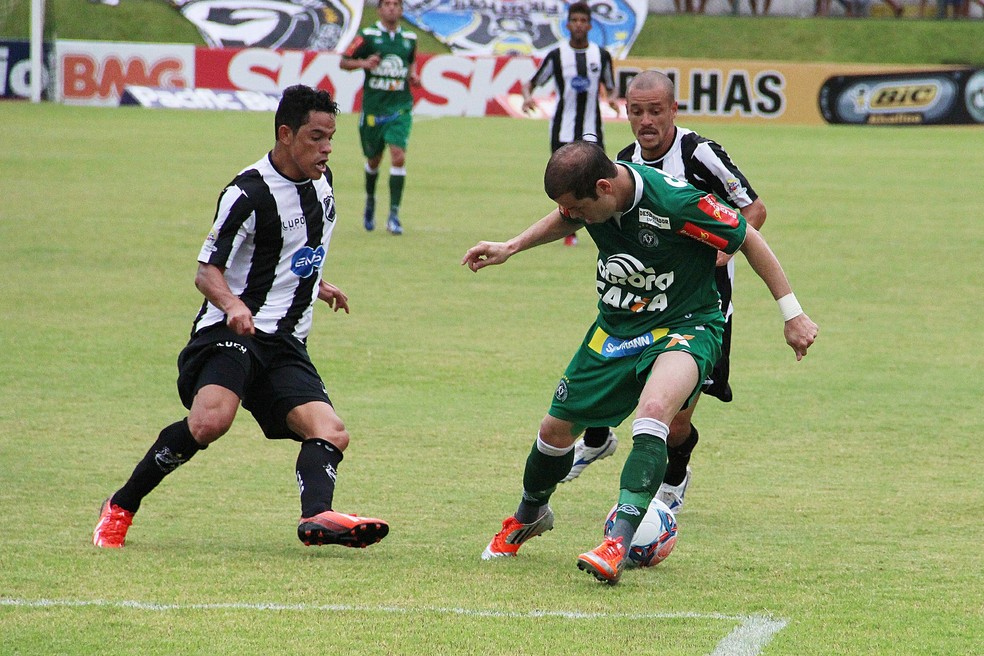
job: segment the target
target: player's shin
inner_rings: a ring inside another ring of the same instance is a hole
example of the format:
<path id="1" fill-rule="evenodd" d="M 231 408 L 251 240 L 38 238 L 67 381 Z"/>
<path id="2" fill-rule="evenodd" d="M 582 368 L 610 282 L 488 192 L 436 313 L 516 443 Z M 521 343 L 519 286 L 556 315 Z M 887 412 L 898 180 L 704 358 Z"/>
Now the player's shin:
<path id="1" fill-rule="evenodd" d="M 668 427 L 660 421 L 648 417 L 633 421 L 633 447 L 626 459 L 620 478 L 620 491 L 615 524 L 608 536 L 615 539 L 622 537 L 624 544 L 630 544 L 634 534 L 646 513 L 650 502 L 658 490 L 665 474 L 667 453 L 665 438 L 668 432 Z"/>
<path id="2" fill-rule="evenodd" d="M 567 447 L 553 447 L 538 437 L 527 459 L 523 482 L 524 494 L 516 514 L 516 519 L 523 523 L 530 523 L 538 519 L 558 484 L 569 472 L 574 460 L 573 444 Z"/>
<path id="3" fill-rule="evenodd" d="M 402 201 L 402 197 L 406 179 L 406 169 L 403 167 L 391 167 L 389 179 L 390 203 L 391 212 L 398 211 Z"/>
<path id="4" fill-rule="evenodd" d="M 153 445 L 137 465 L 126 484 L 112 496 L 111 503 L 133 513 L 137 512 L 143 498 L 147 495 L 170 473 L 189 460 L 199 451 L 207 447 L 199 445 L 194 439 L 188 427 L 187 418 L 163 428 Z"/>
<path id="5" fill-rule="evenodd" d="M 302 443 L 296 462 L 296 474 L 300 494 L 301 516 L 305 518 L 313 517 L 332 508 L 333 497 L 338 467 L 343 458 L 343 453 L 326 440 L 317 438 L 306 440 Z"/>

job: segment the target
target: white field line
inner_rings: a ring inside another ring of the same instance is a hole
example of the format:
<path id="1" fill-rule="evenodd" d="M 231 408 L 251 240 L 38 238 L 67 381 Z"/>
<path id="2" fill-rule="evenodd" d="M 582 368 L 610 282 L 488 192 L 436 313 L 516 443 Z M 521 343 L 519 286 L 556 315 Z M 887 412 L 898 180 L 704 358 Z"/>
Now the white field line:
<path id="1" fill-rule="evenodd" d="M 337 604 L 225 603 L 169 604 L 135 601 L 27 599 L 0 598 L 0 607 L 48 608 L 67 607 L 104 607 L 156 612 L 199 610 L 286 611 L 305 612 L 319 611 L 409 614 L 446 614 L 476 617 L 511 618 L 529 619 L 534 618 L 634 620 L 690 619 L 738 622 L 738 626 L 719 642 L 710 656 L 755 656 L 788 624 L 786 620 L 759 615 L 734 615 L 690 612 L 674 613 L 591 613 L 572 611 L 531 611 L 525 612 L 437 607 L 365 606 Z"/>

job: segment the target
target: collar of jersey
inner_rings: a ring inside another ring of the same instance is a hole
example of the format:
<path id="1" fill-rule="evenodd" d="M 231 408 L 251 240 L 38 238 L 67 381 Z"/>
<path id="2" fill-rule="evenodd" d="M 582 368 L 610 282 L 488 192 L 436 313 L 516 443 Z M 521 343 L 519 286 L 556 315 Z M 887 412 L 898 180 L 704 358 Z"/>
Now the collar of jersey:
<path id="1" fill-rule="evenodd" d="M 641 201 L 643 194 L 643 182 L 641 176 L 637 171 L 630 167 L 626 166 L 625 168 L 633 175 L 635 186 L 633 204 L 626 210 L 614 213 L 612 217 L 620 226 L 620 218 L 626 213 L 636 208 Z"/>

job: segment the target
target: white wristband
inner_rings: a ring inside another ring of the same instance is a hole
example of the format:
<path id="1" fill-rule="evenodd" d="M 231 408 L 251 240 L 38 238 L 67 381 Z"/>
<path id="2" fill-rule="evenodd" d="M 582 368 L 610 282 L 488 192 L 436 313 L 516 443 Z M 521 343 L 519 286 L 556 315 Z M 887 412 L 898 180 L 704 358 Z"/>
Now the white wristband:
<path id="1" fill-rule="evenodd" d="M 776 300 L 783 316 L 784 322 L 788 321 L 804 313 L 803 312 L 802 308 L 793 293 L 790 293 Z"/>

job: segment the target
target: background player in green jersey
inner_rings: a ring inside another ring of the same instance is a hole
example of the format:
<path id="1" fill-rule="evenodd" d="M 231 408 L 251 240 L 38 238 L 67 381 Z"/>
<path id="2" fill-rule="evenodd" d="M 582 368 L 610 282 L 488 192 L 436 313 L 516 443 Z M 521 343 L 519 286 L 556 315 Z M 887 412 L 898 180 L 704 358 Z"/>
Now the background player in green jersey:
<path id="1" fill-rule="evenodd" d="M 389 181 L 390 205 L 387 228 L 391 234 L 398 235 L 404 232 L 398 215 L 406 179 L 405 159 L 412 125 L 413 97 L 409 86 L 420 83 L 415 68 L 417 35 L 399 26 L 403 11 L 402 0 L 380 0 L 378 10 L 380 19 L 375 25 L 362 28 L 343 56 L 340 67 L 347 70 L 363 69 L 365 73 L 359 129 L 363 153 L 367 159 L 365 170 L 366 204 L 364 214 L 364 227 L 368 232 L 375 229 L 375 190 L 384 150 L 389 147 L 391 164 Z"/>
<path id="2" fill-rule="evenodd" d="M 515 555 L 522 543 L 553 528 L 549 498 L 572 467 L 574 442 L 585 426 L 618 425 L 635 410 L 633 445 L 622 469 L 616 524 L 600 546 L 578 556 L 578 567 L 611 584 L 619 580 L 630 541 L 665 474 L 668 424 L 700 392 L 700 384 L 720 354 L 724 321 L 713 280 L 717 251 L 733 254 L 740 249 L 777 301 L 784 318 L 784 337 L 800 360 L 817 337 L 818 327 L 800 308 L 782 268 L 763 238 L 738 212 L 718 198 L 660 171 L 640 164 L 613 163 L 597 145 L 581 141 L 564 146 L 552 156 L 545 171 L 545 191 L 560 207 L 508 242 L 481 242 L 467 251 L 461 263 L 476 271 L 488 265 L 504 263 L 513 254 L 566 237 L 583 224 L 599 249 L 596 281 L 599 294 L 599 313 L 561 379 L 525 466 L 522 499 L 515 514 L 507 518 L 482 555 L 483 559 Z"/>

